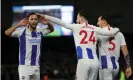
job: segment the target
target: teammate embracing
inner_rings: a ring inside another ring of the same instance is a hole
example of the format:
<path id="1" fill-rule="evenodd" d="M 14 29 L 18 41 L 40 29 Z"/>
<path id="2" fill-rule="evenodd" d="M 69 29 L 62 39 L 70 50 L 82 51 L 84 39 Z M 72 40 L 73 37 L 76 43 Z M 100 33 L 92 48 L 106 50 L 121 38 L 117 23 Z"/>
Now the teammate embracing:
<path id="1" fill-rule="evenodd" d="M 98 60 L 96 53 L 96 50 L 97 38 L 99 34 L 101 35 L 112 36 L 116 34 L 119 30 L 118 28 L 115 28 L 110 31 L 105 31 L 98 27 L 96 27 L 92 25 L 88 24 L 88 21 L 86 16 L 89 15 L 84 12 L 86 11 L 80 11 L 77 16 L 77 23 L 79 24 L 70 24 L 63 21 L 57 18 L 51 16 L 45 15 L 44 15 L 37 13 L 39 15 L 50 21 L 62 26 L 63 27 L 70 29 L 73 33 L 77 54 L 78 61 L 76 75 L 77 75 L 76 78 L 78 80 L 95 80 L 97 79 L 97 75 L 99 67 Z"/>

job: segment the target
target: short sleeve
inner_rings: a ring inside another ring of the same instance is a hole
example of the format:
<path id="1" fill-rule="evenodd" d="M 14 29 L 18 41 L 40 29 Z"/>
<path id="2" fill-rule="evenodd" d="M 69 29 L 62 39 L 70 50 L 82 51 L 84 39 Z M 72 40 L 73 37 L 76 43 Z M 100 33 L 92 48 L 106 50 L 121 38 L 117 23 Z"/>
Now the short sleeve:
<path id="1" fill-rule="evenodd" d="M 49 32 L 50 34 L 50 30 L 46 28 L 42 28 L 38 30 L 43 34 L 43 36 L 48 34 Z"/>
<path id="2" fill-rule="evenodd" d="M 121 44 L 122 45 L 126 45 L 126 43 L 124 35 L 121 33 L 120 32 Z"/>
<path id="3" fill-rule="evenodd" d="M 12 33 L 12 37 L 20 37 L 23 32 L 25 28 L 18 28 Z"/>

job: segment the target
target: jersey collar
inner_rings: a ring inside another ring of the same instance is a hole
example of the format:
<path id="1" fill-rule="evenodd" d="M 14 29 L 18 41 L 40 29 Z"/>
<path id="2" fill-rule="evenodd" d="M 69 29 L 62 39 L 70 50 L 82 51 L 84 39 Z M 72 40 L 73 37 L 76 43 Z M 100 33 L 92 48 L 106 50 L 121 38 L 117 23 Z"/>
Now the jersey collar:
<path id="1" fill-rule="evenodd" d="M 86 22 L 83 23 L 84 26 L 88 26 L 88 23 Z"/>

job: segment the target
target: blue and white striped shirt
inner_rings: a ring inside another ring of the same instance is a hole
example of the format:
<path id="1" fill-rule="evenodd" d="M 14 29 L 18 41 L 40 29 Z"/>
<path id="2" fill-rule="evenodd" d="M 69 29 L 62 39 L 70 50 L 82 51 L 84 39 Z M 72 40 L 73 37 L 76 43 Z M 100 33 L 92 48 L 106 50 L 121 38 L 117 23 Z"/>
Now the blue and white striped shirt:
<path id="1" fill-rule="evenodd" d="M 50 32 L 51 31 L 45 28 L 40 29 L 38 28 L 37 27 L 36 31 L 32 32 L 26 27 L 22 28 L 20 28 L 15 30 L 12 34 L 13 37 L 18 37 L 19 39 L 19 65 L 26 65 L 35 66 L 39 66 L 40 61 L 41 47 L 41 43 L 42 37 L 46 34 Z"/>

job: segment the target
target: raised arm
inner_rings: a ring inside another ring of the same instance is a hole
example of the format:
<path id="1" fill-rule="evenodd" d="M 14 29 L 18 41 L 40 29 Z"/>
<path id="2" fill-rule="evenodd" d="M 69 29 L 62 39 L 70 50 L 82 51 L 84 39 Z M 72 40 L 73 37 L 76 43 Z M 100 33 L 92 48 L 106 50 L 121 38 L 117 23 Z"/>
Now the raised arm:
<path id="1" fill-rule="evenodd" d="M 41 21 L 43 24 L 49 26 L 45 29 L 49 30 L 49 33 L 53 32 L 54 30 L 52 23 L 44 18 L 43 16 L 41 19 Z"/>
<path id="2" fill-rule="evenodd" d="M 27 19 L 24 19 L 20 21 L 20 22 L 6 30 L 5 33 L 6 35 L 12 37 L 10 36 L 14 36 L 17 37 L 19 34 L 19 32 L 15 32 L 15 31 L 18 27 L 27 25 L 28 23 Z M 14 33 L 14 34 L 13 35 L 13 33 Z"/>
<path id="3" fill-rule="evenodd" d="M 105 30 L 101 28 L 97 27 L 95 27 L 95 30 L 98 34 L 106 36 L 112 36 L 112 37 L 116 35 L 119 31 L 119 29 L 117 28 L 113 28 L 110 30 Z"/>
<path id="4" fill-rule="evenodd" d="M 37 13 L 37 15 L 38 15 L 45 18 L 46 19 L 54 23 L 66 28 L 71 29 L 73 28 L 73 24 L 67 23 L 58 18 L 46 15 L 44 15 Z"/>

